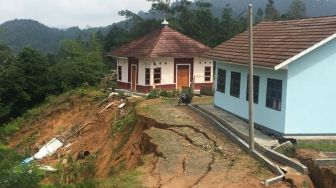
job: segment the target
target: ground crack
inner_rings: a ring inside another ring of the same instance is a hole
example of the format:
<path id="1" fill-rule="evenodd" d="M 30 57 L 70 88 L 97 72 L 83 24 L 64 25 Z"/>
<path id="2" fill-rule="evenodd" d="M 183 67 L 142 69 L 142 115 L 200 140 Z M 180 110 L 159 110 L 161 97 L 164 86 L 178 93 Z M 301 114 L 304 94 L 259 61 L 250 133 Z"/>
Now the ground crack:
<path id="1" fill-rule="evenodd" d="M 213 153 L 212 154 L 212 159 L 210 163 L 208 165 L 207 170 L 195 183 L 191 186 L 190 187 L 190 188 L 196 185 L 204 179 L 208 174 L 211 170 L 212 169 L 212 165 L 213 165 L 215 161 L 215 157 Z"/>
<path id="2" fill-rule="evenodd" d="M 160 184 L 159 188 L 160 188 L 165 185 L 166 185 L 172 181 L 174 179 L 182 176 L 185 172 L 185 167 L 186 157 L 184 157 L 182 161 L 182 169 L 183 169 L 182 173 L 180 173 L 177 175 L 172 177 L 165 183 L 164 184 Z"/>

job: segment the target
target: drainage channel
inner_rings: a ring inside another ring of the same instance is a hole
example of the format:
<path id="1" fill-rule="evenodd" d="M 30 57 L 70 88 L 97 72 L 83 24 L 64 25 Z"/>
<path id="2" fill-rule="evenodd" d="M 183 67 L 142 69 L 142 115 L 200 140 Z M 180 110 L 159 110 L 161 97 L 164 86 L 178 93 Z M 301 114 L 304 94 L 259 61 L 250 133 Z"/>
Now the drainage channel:
<path id="1" fill-rule="evenodd" d="M 248 144 L 245 141 L 230 130 L 221 123 L 211 116 L 196 107 L 192 105 L 189 105 L 189 107 L 200 114 L 204 117 L 208 119 L 214 125 L 220 129 L 227 135 L 236 143 L 242 147 L 242 148 L 248 152 L 250 152 Z M 268 167 L 270 169 L 277 175 L 276 177 L 265 180 L 264 179 L 264 183 L 266 186 L 271 185 L 278 182 L 283 180 L 285 176 L 284 172 L 281 170 L 279 166 L 275 164 L 266 157 L 259 152 L 255 150 L 253 150 L 251 154 L 257 159 L 263 161 Z"/>
<path id="2" fill-rule="evenodd" d="M 255 142 L 256 148 L 256 150 L 260 151 L 263 155 L 277 162 L 285 165 L 292 168 L 301 173 L 304 174 L 308 175 L 309 171 L 307 167 L 301 163 L 288 157 L 269 148 L 262 145 L 257 142 Z M 244 135 L 238 131 L 234 129 L 232 125 L 229 125 L 230 123 L 224 121 L 219 119 L 215 115 L 211 114 L 210 114 L 205 110 L 196 105 L 194 106 L 190 106 L 202 112 L 208 116 L 206 117 L 210 117 L 214 119 L 220 123 L 220 124 L 228 129 L 239 137 L 243 139 L 244 140 L 248 139 L 248 136 Z"/>

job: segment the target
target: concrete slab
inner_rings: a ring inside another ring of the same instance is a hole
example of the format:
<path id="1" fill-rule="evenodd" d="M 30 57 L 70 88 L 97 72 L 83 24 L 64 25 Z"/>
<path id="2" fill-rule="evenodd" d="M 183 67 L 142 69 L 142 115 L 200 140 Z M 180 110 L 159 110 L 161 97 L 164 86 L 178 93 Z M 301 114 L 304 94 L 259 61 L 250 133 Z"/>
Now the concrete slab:
<path id="1" fill-rule="evenodd" d="M 223 123 L 225 123 L 232 130 L 236 132 L 236 134 L 240 135 L 247 142 L 248 142 L 249 134 L 249 128 L 247 123 L 241 119 L 221 109 L 216 107 L 213 105 L 198 105 L 199 108 L 204 111 L 210 114 Z M 270 148 L 278 146 L 279 144 L 278 140 L 275 138 L 270 137 L 264 134 L 260 131 L 256 129 L 255 128 L 254 134 L 255 132 L 255 142 L 261 146 L 266 148 Z"/>
<path id="2" fill-rule="evenodd" d="M 306 136 L 294 135 L 296 136 L 287 135 L 289 136 L 284 136 L 284 138 L 289 138 L 299 140 L 336 140 L 336 136 L 324 135 L 313 135 L 309 136 L 305 135 Z"/>
<path id="3" fill-rule="evenodd" d="M 115 89 L 115 91 L 120 92 L 124 92 L 125 94 L 126 95 L 134 97 L 146 97 L 146 94 L 142 93 L 140 93 L 128 90 L 122 89 Z"/>

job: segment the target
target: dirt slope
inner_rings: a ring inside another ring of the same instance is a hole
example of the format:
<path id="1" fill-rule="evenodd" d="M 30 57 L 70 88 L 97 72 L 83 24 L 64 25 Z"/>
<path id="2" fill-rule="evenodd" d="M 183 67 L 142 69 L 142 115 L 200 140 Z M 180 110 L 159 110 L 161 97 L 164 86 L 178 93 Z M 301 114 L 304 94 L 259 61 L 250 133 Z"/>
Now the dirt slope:
<path id="1" fill-rule="evenodd" d="M 70 157 L 82 164 L 85 160 L 77 160 L 78 153 L 84 150 L 89 151 L 94 158 L 93 178 L 104 179 L 128 170 L 137 170 L 141 174 L 139 179 L 145 187 L 250 187 L 264 187 L 261 181 L 275 176 L 267 168 L 241 149 L 224 135 L 214 128 L 205 120 L 186 107 L 176 107 L 175 101 L 169 102 L 162 100 L 149 100 L 137 103 L 134 112 L 131 101 L 119 117 L 116 107 L 121 103 L 119 99 L 115 99 L 116 103 L 102 113 L 97 114 L 113 100 L 103 102 L 98 105 L 99 101 L 96 96 L 81 96 L 75 95 L 67 98 L 51 109 L 47 110 L 37 118 L 28 122 L 22 130 L 8 140 L 11 147 L 33 154 L 42 146 L 52 138 L 66 133 L 83 125 L 87 125 L 79 132 L 66 140 L 65 145 L 72 144 L 68 149 L 64 147 L 51 157 L 47 157 L 38 163 L 59 167 L 60 163 L 64 167 L 72 167 L 67 163 L 62 163 Z M 62 178 L 57 180 L 64 184 L 84 180 L 85 178 L 71 175 L 64 177 L 62 172 Z M 279 183 L 270 187 L 288 187 L 287 183 Z M 53 179 L 46 179 L 45 183 L 53 182 Z"/>
<path id="2" fill-rule="evenodd" d="M 88 151 L 96 156 L 96 169 L 95 176 L 101 178 L 107 177 L 111 166 L 112 155 L 111 148 L 118 144 L 118 137 L 114 140 L 111 139 L 111 128 L 114 121 L 116 109 L 119 103 L 118 101 L 110 108 L 100 114 L 97 113 L 113 100 L 107 101 L 99 105 L 98 106 L 99 101 L 93 100 L 92 96 L 86 96 L 82 97 L 76 95 L 67 97 L 58 106 L 54 106 L 52 110 L 51 109 L 45 110 L 51 113 L 42 114 L 37 118 L 27 123 L 22 130 L 18 132 L 8 140 L 10 146 L 22 152 L 27 152 L 32 156 L 40 148 L 54 137 L 64 138 L 60 135 L 64 135 L 67 131 L 75 129 L 87 124 L 83 129 L 72 137 L 66 140 L 64 145 L 71 144 L 69 148 L 62 147 L 54 156 L 44 158 L 39 164 L 55 167 L 69 156 L 76 160 L 80 151 Z"/>

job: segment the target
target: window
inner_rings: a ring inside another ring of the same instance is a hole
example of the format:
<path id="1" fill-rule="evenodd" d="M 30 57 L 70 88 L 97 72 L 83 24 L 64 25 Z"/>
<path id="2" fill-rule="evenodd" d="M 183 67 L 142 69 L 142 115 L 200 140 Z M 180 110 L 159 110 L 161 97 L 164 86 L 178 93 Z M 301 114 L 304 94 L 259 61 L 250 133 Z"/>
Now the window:
<path id="1" fill-rule="evenodd" d="M 122 66 L 118 66 L 118 80 L 122 80 Z"/>
<path id="2" fill-rule="evenodd" d="M 209 81 L 211 81 L 211 67 L 210 66 L 206 66 L 205 69 L 205 76 L 204 77 L 206 82 Z"/>
<path id="3" fill-rule="evenodd" d="M 237 72 L 231 72 L 231 80 L 230 91 L 230 95 L 238 98 L 240 97 L 240 86 L 241 74 Z"/>
<path id="4" fill-rule="evenodd" d="M 150 85 L 150 68 L 146 68 L 145 71 L 145 85 Z"/>
<path id="5" fill-rule="evenodd" d="M 160 84 L 161 82 L 161 68 L 154 68 L 154 83 L 156 84 Z"/>
<path id="6" fill-rule="evenodd" d="M 280 111 L 281 111 L 281 107 L 282 91 L 282 80 L 272 79 L 268 78 L 267 83 L 266 103 L 266 107 Z"/>
<path id="7" fill-rule="evenodd" d="M 255 76 L 254 74 L 253 79 L 253 89 L 254 89 L 253 93 L 254 93 L 253 97 L 254 103 L 258 104 L 259 92 L 259 86 L 260 78 L 259 76 Z M 248 102 L 249 98 L 249 76 L 248 74 L 247 80 L 247 84 L 246 99 Z"/>
<path id="8" fill-rule="evenodd" d="M 225 89 L 226 77 L 226 70 L 225 70 L 218 68 L 217 86 L 217 91 L 224 93 L 225 93 Z"/>

